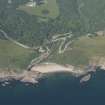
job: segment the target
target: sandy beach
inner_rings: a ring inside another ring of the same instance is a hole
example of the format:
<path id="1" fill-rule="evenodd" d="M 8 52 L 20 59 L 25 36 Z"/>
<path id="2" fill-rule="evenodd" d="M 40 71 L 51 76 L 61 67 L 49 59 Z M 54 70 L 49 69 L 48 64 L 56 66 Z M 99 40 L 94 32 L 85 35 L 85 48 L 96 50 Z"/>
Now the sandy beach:
<path id="1" fill-rule="evenodd" d="M 12 70 L 12 72 L 8 70 L 9 71 L 5 70 L 3 70 L 5 71 L 1 70 L 0 75 L 0 81 L 10 80 L 13 79 L 18 80 L 22 82 L 26 82 L 34 84 L 38 83 L 38 79 L 41 78 L 46 74 L 60 72 L 67 72 L 73 74 L 77 77 L 83 75 L 87 73 L 87 71 L 76 68 L 73 66 L 68 64 L 64 65 L 60 65 L 55 63 L 50 63 L 51 62 L 47 63 L 44 63 L 33 66 L 30 70 L 31 71 L 26 70 L 22 70 L 24 71 L 20 73 L 17 73 Z M 89 78 L 84 79 L 86 80 Z"/>
<path id="2" fill-rule="evenodd" d="M 68 67 L 54 63 L 42 63 L 44 64 L 37 65 L 32 68 L 31 71 L 36 71 L 42 73 L 47 73 L 60 72 L 73 72 L 74 68 L 73 66 L 68 66 Z"/>

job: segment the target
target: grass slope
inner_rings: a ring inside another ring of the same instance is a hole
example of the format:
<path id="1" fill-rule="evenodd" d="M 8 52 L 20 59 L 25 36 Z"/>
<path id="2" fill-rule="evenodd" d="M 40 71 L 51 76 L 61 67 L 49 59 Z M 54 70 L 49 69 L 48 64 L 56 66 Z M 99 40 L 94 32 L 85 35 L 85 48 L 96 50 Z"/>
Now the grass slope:
<path id="1" fill-rule="evenodd" d="M 58 54 L 54 53 L 53 56 L 50 57 L 49 60 L 50 61 L 56 62 L 62 64 L 71 64 L 75 66 L 82 66 L 87 65 L 92 57 L 97 57 L 97 56 L 101 57 L 105 57 L 105 36 L 99 36 L 91 38 L 89 37 L 83 36 L 85 37 L 81 37 L 72 44 L 72 48 L 74 48 L 70 51 L 68 51 L 63 54 Z"/>
<path id="2" fill-rule="evenodd" d="M 34 56 L 33 51 L 30 51 L 21 47 L 18 46 L 8 41 L 4 40 L 0 40 L 0 68 L 6 67 L 13 68 L 18 68 L 18 69 L 27 67 L 27 66 L 30 62 L 30 61 Z"/>

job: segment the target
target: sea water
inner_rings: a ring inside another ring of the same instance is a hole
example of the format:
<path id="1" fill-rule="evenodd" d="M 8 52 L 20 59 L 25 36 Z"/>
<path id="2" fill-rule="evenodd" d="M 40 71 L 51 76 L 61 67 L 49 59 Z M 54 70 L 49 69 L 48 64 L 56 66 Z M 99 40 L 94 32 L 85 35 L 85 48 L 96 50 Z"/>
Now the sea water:
<path id="1" fill-rule="evenodd" d="M 12 81 L 11 84 L 10 84 L 6 86 L 0 86 L 0 105 L 105 105 L 105 72 L 103 71 L 97 71 L 97 72 L 92 74 L 92 78 L 87 82 L 85 83 L 80 83 L 80 78 L 75 78 L 75 77 L 68 74 L 57 74 L 51 75 L 45 78 L 41 79 L 39 83 L 37 85 L 25 84 L 21 83 L 17 81 Z"/>

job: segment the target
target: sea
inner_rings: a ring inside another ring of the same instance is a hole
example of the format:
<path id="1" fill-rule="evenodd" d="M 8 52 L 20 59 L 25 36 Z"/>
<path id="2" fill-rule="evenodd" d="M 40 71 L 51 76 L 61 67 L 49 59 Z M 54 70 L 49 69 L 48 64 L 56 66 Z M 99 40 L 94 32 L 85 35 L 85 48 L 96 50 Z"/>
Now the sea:
<path id="1" fill-rule="evenodd" d="M 57 74 L 53 74 L 49 76 L 44 77 L 41 79 L 40 79 L 38 84 L 34 85 L 25 83 L 25 84 L 18 81 L 11 81 L 9 85 L 5 86 L 0 85 L 0 105 L 105 105 L 105 71 L 98 71 L 94 73 L 93 72 L 91 78 L 88 82 L 80 83 L 80 78 L 77 78 L 69 74 L 65 73 Z"/>

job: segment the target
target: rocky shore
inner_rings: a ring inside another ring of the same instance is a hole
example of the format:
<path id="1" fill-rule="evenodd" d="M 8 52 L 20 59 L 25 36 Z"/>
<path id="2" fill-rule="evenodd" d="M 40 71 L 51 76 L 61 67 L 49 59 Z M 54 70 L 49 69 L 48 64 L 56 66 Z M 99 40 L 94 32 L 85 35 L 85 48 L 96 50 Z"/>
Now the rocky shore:
<path id="1" fill-rule="evenodd" d="M 98 59 L 98 57 L 96 57 L 91 60 L 89 65 L 84 68 L 78 68 L 68 64 L 64 65 L 60 65 L 55 63 L 44 63 L 33 66 L 29 71 L 27 70 L 23 70 L 23 72 L 19 73 L 14 70 L 0 69 L 0 82 L 3 82 L 11 80 L 18 80 L 22 82 L 35 84 L 38 83 L 39 78 L 41 78 L 45 75 L 51 73 L 62 72 L 66 72 L 70 73 L 75 76 L 78 77 L 82 77 L 80 81 L 80 83 L 88 81 L 91 77 L 90 71 L 91 72 L 95 72 L 98 66 L 99 67 L 102 69 L 105 69 L 105 59 L 102 58 Z"/>
<path id="2" fill-rule="evenodd" d="M 35 72 L 31 71 L 24 70 L 23 72 L 19 73 L 18 73 L 13 70 L 8 71 L 6 70 L 0 70 L 0 82 L 3 82 L 13 80 L 18 80 L 22 82 L 32 83 L 33 84 L 38 83 L 37 79 L 38 80 L 42 75 L 41 73 L 34 71 Z"/>
<path id="3" fill-rule="evenodd" d="M 22 82 L 25 82 L 34 84 L 38 83 L 38 79 L 42 77 L 47 74 L 57 72 L 68 72 L 72 74 L 79 75 L 81 75 L 85 73 L 83 70 L 74 70 L 75 68 L 73 66 L 69 65 L 64 65 L 66 66 L 56 64 L 54 63 L 41 63 L 43 64 L 39 64 L 32 67 L 30 71 L 26 70 L 22 70 L 24 71 L 20 73 L 18 73 L 14 70 L 8 70 L 6 69 L 2 70 L 1 68 L 0 73 L 0 80 L 1 82 L 6 81 L 13 80 L 11 79 L 16 80 L 18 80 Z"/>

